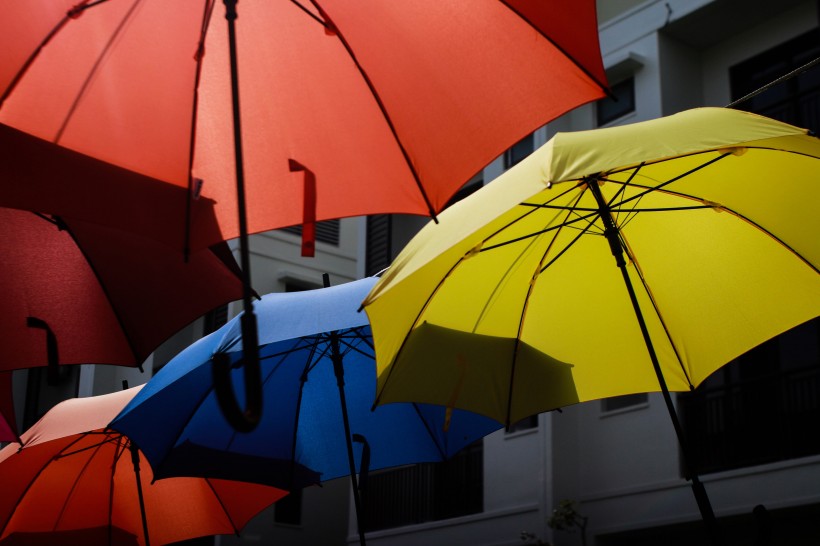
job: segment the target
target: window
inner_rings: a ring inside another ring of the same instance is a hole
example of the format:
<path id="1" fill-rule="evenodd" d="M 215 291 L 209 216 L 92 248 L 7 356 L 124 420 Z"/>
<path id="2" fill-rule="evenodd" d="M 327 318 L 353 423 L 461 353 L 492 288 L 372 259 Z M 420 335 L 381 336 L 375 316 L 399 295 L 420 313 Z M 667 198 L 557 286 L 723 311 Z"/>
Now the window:
<path id="1" fill-rule="evenodd" d="M 464 186 L 450 199 L 445 207 L 445 209 L 475 192 L 483 186 L 483 180 L 479 177 L 475 177 Z"/>
<path id="2" fill-rule="evenodd" d="M 369 276 L 374 275 L 378 273 L 390 265 L 392 258 L 392 220 L 390 215 L 385 214 L 381 215 L 367 216 L 366 232 L 365 274 Z"/>
<path id="3" fill-rule="evenodd" d="M 632 394 L 602 399 L 602 412 L 612 412 L 634 407 L 638 406 L 642 406 L 648 403 L 648 395 L 645 393 L 639 393 L 635 394 Z"/>
<path id="4" fill-rule="evenodd" d="M 504 153 L 504 168 L 509 169 L 532 153 L 534 150 L 534 135 L 531 133 L 516 143 Z"/>
<path id="5" fill-rule="evenodd" d="M 533 429 L 538 427 L 538 414 L 529 416 L 513 424 L 507 429 L 506 433 L 514 433 Z"/>
<path id="6" fill-rule="evenodd" d="M 225 324 L 227 323 L 228 315 L 228 305 L 222 305 L 208 312 L 204 317 L 203 336 L 207 335 L 215 331 Z"/>
<path id="7" fill-rule="evenodd" d="M 446 519 L 483 512 L 483 443 L 479 440 L 449 460 L 438 463 L 427 463 L 371 473 L 368 478 L 367 488 L 362 492 L 361 501 L 365 531 L 371 531 Z"/>
<path id="8" fill-rule="evenodd" d="M 820 430 L 820 319 L 814 319 L 758 346 L 718 370 L 694 391 L 679 396 L 682 424 L 695 456 L 696 467 L 702 472 L 713 472 L 820 454 L 820 436 L 805 432 Z"/>
<path id="9" fill-rule="evenodd" d="M 737 108 L 756 113 L 816 131 L 820 130 L 820 66 L 815 66 L 790 79 L 775 85 L 763 92 L 739 104 Z M 737 100 L 763 87 L 820 56 L 820 28 L 811 31 L 741 63 L 730 69 L 732 100 Z"/>
<path id="10" fill-rule="evenodd" d="M 612 96 L 599 100 L 596 104 L 596 120 L 599 127 L 607 124 L 634 111 L 635 110 L 634 77 L 629 78 L 611 86 L 611 92 Z"/>
<path id="11" fill-rule="evenodd" d="M 339 246 L 340 220 L 336 219 L 331 220 L 316 222 L 316 241 L 326 243 L 335 246 Z M 300 225 L 283 228 L 279 231 L 301 236 L 302 232 L 302 226 Z"/>
<path id="12" fill-rule="evenodd" d="M 274 523 L 290 525 L 301 525 L 302 497 L 302 489 L 295 489 L 274 504 Z"/>

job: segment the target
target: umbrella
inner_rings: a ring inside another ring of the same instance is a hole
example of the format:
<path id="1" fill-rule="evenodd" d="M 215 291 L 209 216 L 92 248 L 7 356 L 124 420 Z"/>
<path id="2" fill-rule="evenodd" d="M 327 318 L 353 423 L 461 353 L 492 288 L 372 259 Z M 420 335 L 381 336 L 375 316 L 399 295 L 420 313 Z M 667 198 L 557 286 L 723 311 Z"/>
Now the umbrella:
<path id="1" fill-rule="evenodd" d="M 371 411 L 376 380 L 371 338 L 366 315 L 356 309 L 375 281 L 373 277 L 336 286 L 302 292 L 267 294 L 255 306 L 260 319 L 260 350 L 266 411 L 254 432 L 244 434 L 231 428 L 219 411 L 210 362 L 224 356 L 235 364 L 241 357 L 239 317 L 180 353 L 157 374 L 112 423 L 112 427 L 129 436 L 140 445 L 158 477 L 182 475 L 209 476 L 252 481 L 289 489 L 349 475 L 354 482 L 354 499 L 358 504 L 357 472 L 419 462 L 441 461 L 501 426 L 494 420 L 467 412 L 422 404 L 393 404 Z M 237 369 L 232 370 L 235 381 L 241 379 Z M 363 525 L 359 525 L 360 539 L 363 535 Z"/>
<path id="2" fill-rule="evenodd" d="M 95 158 L 189 190 L 193 198 L 202 195 L 214 200 L 222 239 L 239 237 L 245 295 L 243 299 L 248 344 L 256 347 L 247 233 L 306 223 L 305 234 L 311 234 L 314 221 L 365 214 L 404 213 L 435 215 L 470 177 L 524 135 L 576 106 L 602 97 L 605 77 L 600 55 L 594 2 L 495 0 L 468 2 L 432 0 L 405 2 L 326 0 L 248 0 L 237 13 L 236 0 L 225 2 L 227 24 L 220 24 L 215 0 L 190 1 L 144 0 L 140 1 L 42 0 L 36 3 L 4 2 L 5 16 L 0 24 L 0 122 Z M 187 226 L 168 237 L 185 239 L 185 248 L 204 248 L 215 242 L 213 230 L 200 229 L 190 210 Z M 245 417 L 250 428 L 258 418 L 258 391 L 252 386 Z M 249 383 L 259 374 L 252 351 L 249 358 Z M 108 206 L 99 195 L 82 193 L 100 208 Z M 30 207 L 57 215 L 65 212 Z"/>
<path id="3" fill-rule="evenodd" d="M 22 435 L 23 445 L 13 443 L 0 450 L 0 480 L 4 487 L 0 499 L 0 544 L 72 543 L 68 541 L 95 540 L 95 544 L 121 544 L 160 545 L 201 536 L 237 532 L 257 513 L 286 494 L 283 490 L 259 485 L 213 479 L 180 478 L 152 481 L 151 469 L 134 444 L 121 434 L 106 428 L 107 423 L 141 388 L 137 387 L 112 394 L 64 401 L 51 409 L 40 421 Z"/>
<path id="4" fill-rule="evenodd" d="M 488 415 L 508 424 L 524 416 L 581 401 L 661 389 L 679 436 L 684 441 L 668 391 L 689 391 L 722 365 L 766 340 L 820 315 L 820 217 L 816 213 L 820 174 L 820 140 L 801 129 L 749 113 L 707 107 L 629 126 L 557 135 L 520 164 L 441 215 L 439 225 L 426 225 L 399 255 L 363 304 L 375 332 L 379 402 L 411 401 L 448 404 Z M 505 357 L 489 361 L 474 353 L 459 367 L 449 355 L 427 345 L 432 327 L 512 340 Z M 550 371 L 570 366 L 569 381 L 551 382 L 552 375 L 532 359 L 533 349 L 549 361 Z M 693 480 L 703 513 L 711 513 L 705 494 L 695 474 Z"/>
<path id="5" fill-rule="evenodd" d="M 57 366 L 67 364 L 108 364 L 132 366 L 140 365 L 157 346 L 186 325 L 214 307 L 241 298 L 241 286 L 235 262 L 225 243 L 192 254 L 185 264 L 180 252 L 149 239 L 86 222 L 65 218 L 55 218 L 16 209 L 0 208 L 0 223 L 3 227 L 3 236 L 0 240 L 0 290 L 4 295 L 0 309 L 0 330 L 3 340 L 0 349 L 0 372 L 48 365 L 50 377 L 56 377 Z M 0 398 L 11 401 L 10 377 L 0 381 Z M 14 423 L 10 402 L 1 408 L 10 425 Z"/>

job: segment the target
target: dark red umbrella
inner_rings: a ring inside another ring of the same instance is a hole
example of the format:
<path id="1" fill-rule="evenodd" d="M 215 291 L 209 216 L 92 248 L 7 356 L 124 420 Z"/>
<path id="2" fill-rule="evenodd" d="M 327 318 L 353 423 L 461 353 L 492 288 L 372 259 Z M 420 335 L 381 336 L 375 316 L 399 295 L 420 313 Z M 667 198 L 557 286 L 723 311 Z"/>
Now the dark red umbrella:
<path id="1" fill-rule="evenodd" d="M 241 285 L 232 256 L 225 248 L 194 252 L 186 263 L 180 252 L 149 239 L 82 221 L 50 217 L 27 211 L 0 208 L 0 257 L 0 337 L 0 371 L 49 365 L 53 372 L 59 364 L 111 364 L 129 366 L 140 365 L 155 348 L 186 325 L 215 307 L 241 297 Z M 10 392 L 0 392 L 0 399 L 10 400 Z"/>

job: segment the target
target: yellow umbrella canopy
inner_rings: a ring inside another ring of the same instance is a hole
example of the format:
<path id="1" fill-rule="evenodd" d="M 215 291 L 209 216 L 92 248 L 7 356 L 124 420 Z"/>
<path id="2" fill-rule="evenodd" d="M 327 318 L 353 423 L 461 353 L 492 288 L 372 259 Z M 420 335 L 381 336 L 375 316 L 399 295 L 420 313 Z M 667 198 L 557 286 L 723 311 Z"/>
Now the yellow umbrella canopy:
<path id="1" fill-rule="evenodd" d="M 766 340 L 820 315 L 820 141 L 802 129 L 742 111 L 703 107 L 656 120 L 620 127 L 559 134 L 504 175 L 440 215 L 438 224 L 430 223 L 411 241 L 379 281 L 363 304 L 371 321 L 376 345 L 379 403 L 409 401 L 442 404 L 478 412 L 509 424 L 529 415 L 581 401 L 661 389 L 660 380 L 675 392 L 694 388 L 722 365 Z"/>

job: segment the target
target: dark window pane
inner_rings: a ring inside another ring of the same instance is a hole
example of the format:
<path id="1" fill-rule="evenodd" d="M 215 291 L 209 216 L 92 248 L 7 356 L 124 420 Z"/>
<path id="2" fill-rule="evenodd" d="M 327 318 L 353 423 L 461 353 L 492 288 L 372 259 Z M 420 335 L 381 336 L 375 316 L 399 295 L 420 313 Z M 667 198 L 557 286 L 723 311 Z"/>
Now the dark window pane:
<path id="1" fill-rule="evenodd" d="M 538 415 L 533 415 L 525 418 L 511 425 L 508 430 L 509 433 L 532 429 L 537 428 L 538 424 Z"/>
<path id="2" fill-rule="evenodd" d="M 648 395 L 645 393 L 633 394 L 606 398 L 602 400 L 602 411 L 607 412 L 614 411 L 630 407 L 647 403 L 648 399 Z"/>
<path id="3" fill-rule="evenodd" d="M 228 305 L 223 305 L 207 313 L 204 317 L 203 335 L 207 335 L 217 330 L 227 322 L 228 310 Z"/>
<path id="4" fill-rule="evenodd" d="M 737 108 L 817 131 L 820 127 L 820 64 L 790 78 L 766 88 L 769 84 L 794 71 L 820 56 L 820 29 L 815 29 L 734 66 L 729 70 L 733 102 L 765 88 L 767 89 L 738 104 Z"/>
<path id="5" fill-rule="evenodd" d="M 635 110 L 634 82 L 634 78 L 629 78 L 612 86 L 611 89 L 612 97 L 607 97 L 596 102 L 596 118 L 598 126 L 602 126 Z"/>
<path id="6" fill-rule="evenodd" d="M 375 215 L 367 217 L 366 234 L 365 274 L 369 276 L 374 275 L 378 273 L 390 265 L 392 258 L 392 246 L 391 242 L 392 238 L 392 222 L 391 215 Z"/>
<path id="7" fill-rule="evenodd" d="M 533 134 L 529 134 L 515 144 L 504 153 L 504 168 L 509 169 L 510 168 L 522 160 L 534 151 L 534 138 Z"/>

